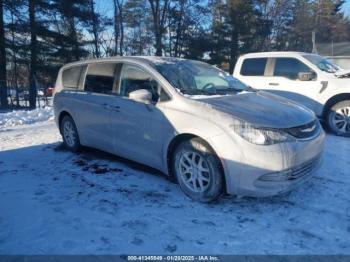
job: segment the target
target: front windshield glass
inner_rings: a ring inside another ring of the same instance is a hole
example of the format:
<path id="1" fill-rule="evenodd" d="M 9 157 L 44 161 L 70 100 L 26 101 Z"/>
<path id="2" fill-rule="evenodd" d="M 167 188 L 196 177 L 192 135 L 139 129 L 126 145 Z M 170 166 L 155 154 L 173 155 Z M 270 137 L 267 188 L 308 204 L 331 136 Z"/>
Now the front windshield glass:
<path id="1" fill-rule="evenodd" d="M 156 69 L 176 88 L 183 94 L 190 95 L 221 95 L 234 94 L 249 89 L 246 85 L 241 82 L 227 73 L 215 67 L 205 63 L 191 60 L 169 59 L 163 59 L 160 61 L 155 63 Z"/>
<path id="2" fill-rule="evenodd" d="M 305 56 L 302 56 L 315 65 L 321 70 L 326 72 L 333 73 L 341 69 L 338 65 L 332 63 L 325 58 L 321 56 L 317 55 L 303 55 Z"/>

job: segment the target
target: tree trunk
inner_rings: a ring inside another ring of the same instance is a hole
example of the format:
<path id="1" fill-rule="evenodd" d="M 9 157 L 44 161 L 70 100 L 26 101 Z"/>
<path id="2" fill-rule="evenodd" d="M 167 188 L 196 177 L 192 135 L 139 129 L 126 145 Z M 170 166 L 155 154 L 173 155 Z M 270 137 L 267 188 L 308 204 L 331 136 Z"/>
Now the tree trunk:
<path id="1" fill-rule="evenodd" d="M 114 51 L 114 55 L 118 55 L 118 47 L 119 31 L 119 27 L 118 16 L 119 18 L 118 11 L 118 7 L 117 0 L 113 0 L 114 8 L 114 40 L 115 44 Z"/>
<path id="2" fill-rule="evenodd" d="M 172 53 L 173 48 L 172 45 L 173 37 L 171 33 L 171 28 L 170 23 L 171 25 L 171 20 L 169 16 L 168 22 L 169 20 L 168 25 L 168 48 L 169 56 L 172 57 L 173 55 L 173 51 Z"/>
<path id="3" fill-rule="evenodd" d="M 184 13 L 184 2 L 181 2 L 180 13 L 178 19 L 177 27 L 176 31 L 176 35 L 175 48 L 174 46 L 175 52 L 175 57 L 179 57 L 180 55 L 180 49 L 179 51 L 180 42 L 179 44 L 181 37 L 182 39 L 181 33 L 182 35 L 182 20 Z"/>
<path id="4" fill-rule="evenodd" d="M 155 48 L 156 46 L 156 56 L 162 56 L 162 34 L 159 32 L 159 29 L 157 30 L 158 32 L 155 33 L 156 43 Z"/>
<path id="5" fill-rule="evenodd" d="M 231 45 L 230 51 L 229 68 L 229 73 L 232 74 L 234 70 L 236 59 L 237 61 L 238 51 L 238 33 L 235 31 L 234 31 L 231 36 L 231 40 L 230 47 Z"/>
<path id="6" fill-rule="evenodd" d="M 11 40 L 12 50 L 12 58 L 14 65 L 14 84 L 16 92 L 16 107 L 19 107 L 19 95 L 18 82 L 17 63 L 17 54 L 15 44 L 15 40 L 14 17 L 14 12 L 15 8 L 13 0 L 11 3 L 11 21 L 12 25 L 11 32 L 12 42 Z"/>
<path id="7" fill-rule="evenodd" d="M 95 57 L 98 58 L 100 57 L 99 41 L 98 28 L 98 22 L 97 17 L 95 11 L 94 4 L 94 0 L 90 0 L 91 15 L 92 25 L 92 29 L 94 38 L 93 40 L 95 52 Z"/>
<path id="8" fill-rule="evenodd" d="M 3 4 L 3 0 L 0 0 L 0 94 L 1 108 L 5 108 L 8 106 L 7 95 L 7 90 L 6 71 L 6 59 L 5 38 L 4 25 Z"/>
<path id="9" fill-rule="evenodd" d="M 124 40 L 124 27 L 123 14 L 123 3 L 120 3 L 118 0 L 119 4 L 119 17 L 120 33 L 120 40 L 119 53 L 122 57 L 123 56 Z"/>
<path id="10" fill-rule="evenodd" d="M 75 20 L 74 16 L 69 18 L 70 22 L 70 27 L 71 33 L 74 43 L 75 55 L 75 59 L 76 61 L 80 60 L 80 50 L 79 46 L 78 37 L 76 29 Z"/>
<path id="11" fill-rule="evenodd" d="M 37 57 L 37 33 L 36 29 L 35 10 L 35 0 L 29 0 L 29 11 L 30 29 L 31 35 L 30 48 L 31 52 L 30 65 L 30 71 L 29 82 L 30 86 L 29 91 L 29 106 L 31 109 L 35 109 L 36 105 L 36 97 L 37 93 L 36 82 Z"/>
<path id="12" fill-rule="evenodd" d="M 150 6 L 151 4 L 151 9 L 153 18 L 154 32 L 155 40 L 156 56 L 162 56 L 162 43 L 163 29 L 165 22 L 166 15 L 168 10 L 168 0 L 164 0 L 163 9 L 162 11 L 161 6 L 160 0 L 149 0 Z"/>

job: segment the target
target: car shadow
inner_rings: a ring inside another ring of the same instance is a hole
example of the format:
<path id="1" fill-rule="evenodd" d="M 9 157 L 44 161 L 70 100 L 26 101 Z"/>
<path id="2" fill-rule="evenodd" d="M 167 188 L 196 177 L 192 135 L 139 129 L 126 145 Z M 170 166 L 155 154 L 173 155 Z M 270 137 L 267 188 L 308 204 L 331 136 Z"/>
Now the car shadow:
<path id="1" fill-rule="evenodd" d="M 128 167 L 137 171 L 141 171 L 156 176 L 162 177 L 170 181 L 174 181 L 170 177 L 166 175 L 162 172 L 156 169 L 151 167 L 117 155 L 113 154 L 97 149 L 89 147 L 84 146 L 75 154 L 79 157 L 75 162 L 76 165 L 85 167 L 86 169 L 88 166 L 88 162 L 97 160 L 107 161 L 111 161 L 113 162 L 122 164 Z M 63 143 L 59 143 L 53 147 L 53 151 L 59 151 L 71 153 L 64 145 Z M 99 168 L 98 166 L 92 166 L 96 173 L 103 172 L 103 168 Z M 82 163 L 79 159 L 83 161 Z M 109 169 L 112 171 L 114 169 Z M 83 163 L 87 162 L 86 164 Z"/>

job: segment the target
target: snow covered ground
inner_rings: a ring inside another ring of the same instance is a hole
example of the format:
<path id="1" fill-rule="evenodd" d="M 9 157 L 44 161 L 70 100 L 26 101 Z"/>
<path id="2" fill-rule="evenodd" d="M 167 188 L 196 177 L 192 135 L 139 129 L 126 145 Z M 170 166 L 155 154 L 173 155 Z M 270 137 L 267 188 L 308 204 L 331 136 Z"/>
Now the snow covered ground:
<path id="1" fill-rule="evenodd" d="M 46 121 L 52 119 L 53 119 L 53 111 L 52 107 L 47 107 L 43 108 L 38 108 L 34 110 L 20 110 L 3 113 L 0 112 L 0 130 L 8 127 L 26 124 L 30 124 L 38 122 Z"/>
<path id="2" fill-rule="evenodd" d="M 79 154 L 73 154 L 64 150 L 61 145 L 61 140 L 53 120 L 27 125 L 2 128 L 0 132 L 0 254 L 194 254 L 350 254 L 350 139 L 327 135 L 323 165 L 311 181 L 287 195 L 265 199 L 247 198 L 239 199 L 228 196 L 213 204 L 203 204 L 194 202 L 185 197 L 178 187 L 154 170 L 92 149 L 87 149 Z"/>

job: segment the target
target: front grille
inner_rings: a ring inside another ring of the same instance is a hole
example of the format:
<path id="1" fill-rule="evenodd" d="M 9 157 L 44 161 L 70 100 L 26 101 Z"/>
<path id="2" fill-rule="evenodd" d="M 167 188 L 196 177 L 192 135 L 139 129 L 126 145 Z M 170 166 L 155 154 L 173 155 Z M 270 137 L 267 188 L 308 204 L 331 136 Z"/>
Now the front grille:
<path id="1" fill-rule="evenodd" d="M 276 182 L 291 181 L 296 180 L 300 178 L 305 177 L 311 174 L 319 165 L 321 160 L 321 156 L 318 156 L 301 165 L 297 167 L 282 171 L 263 175 L 257 180 L 264 181 L 272 181 Z"/>
<path id="2" fill-rule="evenodd" d="M 285 129 L 283 130 L 286 132 L 296 138 L 303 139 L 305 139 L 313 137 L 317 135 L 320 131 L 320 126 L 319 121 L 315 119 L 315 120 L 307 124 L 296 127 Z"/>

